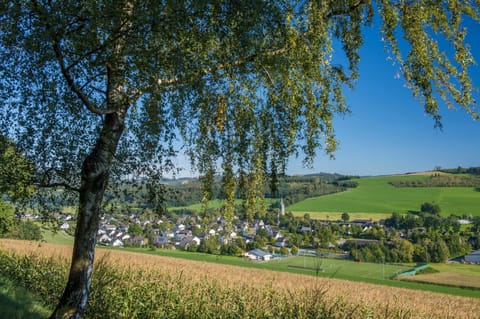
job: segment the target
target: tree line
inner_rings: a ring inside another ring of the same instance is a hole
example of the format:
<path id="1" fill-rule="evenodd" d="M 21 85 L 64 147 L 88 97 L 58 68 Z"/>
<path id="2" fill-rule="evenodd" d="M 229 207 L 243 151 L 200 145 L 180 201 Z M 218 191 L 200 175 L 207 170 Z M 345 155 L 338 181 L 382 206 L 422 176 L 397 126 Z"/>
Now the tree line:
<path id="1" fill-rule="evenodd" d="M 480 187 L 480 177 L 474 176 L 465 176 L 447 175 L 435 174 L 427 178 L 411 180 L 407 179 L 403 180 L 390 181 L 389 184 L 396 187 Z"/>

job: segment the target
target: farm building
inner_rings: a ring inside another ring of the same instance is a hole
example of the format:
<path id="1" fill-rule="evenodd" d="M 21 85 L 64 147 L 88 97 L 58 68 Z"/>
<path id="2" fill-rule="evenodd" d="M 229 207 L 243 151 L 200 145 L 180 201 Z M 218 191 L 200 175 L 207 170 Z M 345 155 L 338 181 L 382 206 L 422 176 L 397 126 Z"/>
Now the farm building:
<path id="1" fill-rule="evenodd" d="M 475 250 L 477 251 L 474 251 L 469 254 L 465 255 L 464 260 L 465 258 L 465 262 L 472 263 L 480 263 L 480 250 Z"/>
<path id="2" fill-rule="evenodd" d="M 272 255 L 262 250 L 258 249 L 254 249 L 247 252 L 245 255 L 247 257 L 251 260 L 258 260 L 267 261 L 271 259 L 272 257 Z"/>

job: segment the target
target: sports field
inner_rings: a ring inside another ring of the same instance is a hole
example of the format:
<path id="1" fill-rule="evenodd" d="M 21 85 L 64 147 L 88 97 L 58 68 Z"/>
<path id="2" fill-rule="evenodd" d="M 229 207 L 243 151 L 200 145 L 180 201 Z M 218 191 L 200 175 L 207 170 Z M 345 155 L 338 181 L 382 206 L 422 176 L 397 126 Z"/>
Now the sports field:
<path id="1" fill-rule="evenodd" d="M 299 214 L 310 213 L 311 217 L 318 218 L 329 216 L 337 216 L 343 212 L 356 214 L 362 214 L 366 216 L 373 214 L 381 214 L 388 215 L 394 212 L 405 213 L 409 211 L 418 211 L 422 203 L 429 202 L 438 204 L 441 208 L 442 215 L 454 214 L 459 215 L 465 214 L 480 215 L 480 191 L 473 187 L 394 187 L 388 182 L 396 180 L 429 178 L 428 176 L 416 175 L 392 176 L 376 177 L 356 179 L 358 186 L 345 192 L 307 199 L 287 207 L 287 210 Z"/>

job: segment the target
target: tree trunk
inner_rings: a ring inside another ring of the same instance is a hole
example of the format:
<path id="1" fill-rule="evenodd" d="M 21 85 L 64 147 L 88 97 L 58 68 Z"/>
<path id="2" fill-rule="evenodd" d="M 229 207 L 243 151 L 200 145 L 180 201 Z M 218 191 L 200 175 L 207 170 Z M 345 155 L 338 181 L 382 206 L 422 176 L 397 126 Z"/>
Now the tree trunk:
<path id="1" fill-rule="evenodd" d="M 67 318 L 77 319 L 81 318 L 86 308 L 91 282 L 97 233 L 99 228 L 100 210 L 103 197 L 107 185 L 111 163 L 124 127 L 124 113 L 107 114 L 104 119 L 103 127 L 96 145 L 92 152 L 83 163 L 81 178 L 81 183 L 79 205 L 73 253 L 70 271 L 67 284 L 63 294 L 56 308 L 50 318 L 54 319 Z"/>

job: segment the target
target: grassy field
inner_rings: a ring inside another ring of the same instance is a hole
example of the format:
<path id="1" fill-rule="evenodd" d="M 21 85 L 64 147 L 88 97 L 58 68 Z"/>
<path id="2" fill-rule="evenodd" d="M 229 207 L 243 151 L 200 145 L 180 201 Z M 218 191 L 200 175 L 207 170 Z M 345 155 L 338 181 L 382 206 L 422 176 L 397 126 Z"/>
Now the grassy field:
<path id="1" fill-rule="evenodd" d="M 419 187 L 415 188 L 405 187 L 400 188 L 390 185 L 389 181 L 410 179 L 415 180 L 429 177 L 424 175 L 399 175 L 356 179 L 358 187 L 345 192 L 308 199 L 287 207 L 287 210 L 300 214 L 308 213 L 313 217 L 322 218 L 322 216 L 338 216 L 343 212 L 348 212 L 352 217 L 363 216 L 376 217 L 375 214 L 389 215 L 393 212 L 405 213 L 409 211 L 418 211 L 423 202 L 434 202 L 440 206 L 443 215 L 457 214 L 458 215 L 467 214 L 480 215 L 480 191 L 474 188 L 460 187 Z"/>
<path id="2" fill-rule="evenodd" d="M 185 209 L 191 210 L 199 212 L 203 209 L 201 203 L 191 205 L 187 206 L 171 207 L 168 209 L 173 211 Z M 220 209 L 224 204 L 224 200 L 221 200 L 217 199 L 215 200 L 210 200 L 208 203 L 208 208 L 213 209 Z M 277 199 L 265 198 L 265 205 L 269 205 L 273 202 L 277 202 L 278 200 Z M 242 200 L 239 199 L 235 200 L 235 205 L 236 205 L 240 206 L 242 204 Z"/>
<path id="3" fill-rule="evenodd" d="M 23 288 L 15 285 L 8 279 L 0 276 L 0 318 L 33 319 L 39 319 L 48 318 L 51 311 L 41 304 L 35 295 Z"/>
<path id="4" fill-rule="evenodd" d="M 99 315 L 103 318 L 157 318 L 164 317 L 179 318 L 183 317 L 194 318 L 212 318 L 222 315 L 226 318 L 243 317 L 254 318 L 258 317 L 271 318 L 311 318 L 315 314 L 319 315 L 329 312 L 328 318 L 475 318 L 480 310 L 480 304 L 476 298 L 466 297 L 393 287 L 382 286 L 336 279 L 241 267 L 175 258 L 101 249 L 97 249 L 96 258 L 101 261 L 94 272 L 94 276 L 99 273 L 100 277 L 93 278 L 94 285 L 104 278 L 107 284 L 92 287 L 92 313 Z M 28 256 L 34 253 L 45 258 L 51 256 L 64 262 L 71 253 L 71 248 L 63 245 L 42 244 L 8 240 L 0 240 L 1 249 Z M 357 264 L 366 272 L 374 265 L 369 264 Z M 28 267 L 34 267 L 37 259 L 29 257 Z M 293 259 L 287 263 L 295 262 L 302 263 L 302 257 L 295 261 Z M 376 277 L 380 274 L 372 272 L 371 276 Z M 327 268 L 327 264 L 322 263 L 322 267 Z"/>
<path id="5" fill-rule="evenodd" d="M 69 245 L 73 245 L 73 237 L 67 234 L 63 231 L 59 231 L 55 233 L 48 229 L 43 229 L 42 233 L 43 239 L 45 242 L 54 244 Z"/>

